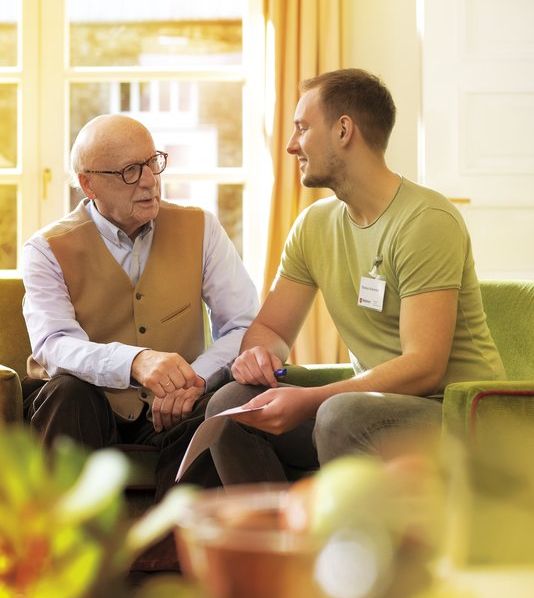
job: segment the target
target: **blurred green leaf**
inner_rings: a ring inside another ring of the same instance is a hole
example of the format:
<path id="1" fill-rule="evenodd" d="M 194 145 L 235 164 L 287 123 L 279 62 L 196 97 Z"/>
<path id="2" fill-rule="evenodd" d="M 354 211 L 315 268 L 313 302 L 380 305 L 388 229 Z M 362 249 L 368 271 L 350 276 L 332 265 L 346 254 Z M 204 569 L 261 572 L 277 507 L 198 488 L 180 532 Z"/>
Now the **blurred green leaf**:
<path id="1" fill-rule="evenodd" d="M 53 467 L 51 472 L 54 486 L 59 490 L 65 491 L 73 485 L 78 478 L 83 467 L 89 456 L 89 452 L 84 448 L 77 444 L 71 439 L 67 437 L 61 437 L 54 443 L 52 451 L 51 460 Z"/>
<path id="2" fill-rule="evenodd" d="M 174 528 L 188 511 L 198 497 L 198 488 L 192 485 L 181 484 L 168 491 L 163 500 L 132 526 L 125 539 L 125 548 L 130 554 L 135 555 Z"/>
<path id="3" fill-rule="evenodd" d="M 74 523 L 80 523 L 102 512 L 122 492 L 128 476 L 128 460 L 122 453 L 112 449 L 105 449 L 93 453 L 86 462 L 82 473 L 74 485 L 58 502 L 56 509 L 56 515 L 58 519 Z"/>
<path id="4" fill-rule="evenodd" d="M 127 459 L 121 452 L 112 449 L 93 452 L 88 458 L 86 450 L 65 438 L 56 443 L 51 451 L 45 452 L 40 442 L 26 428 L 12 427 L 3 429 L 0 438 L 0 466 L 2 470 L 2 484 L 0 488 L 0 597 L 71 598 L 88 596 L 87 591 L 101 582 L 110 584 L 124 575 L 128 562 L 123 558 L 114 558 L 119 553 L 125 532 L 124 506 L 122 494 L 128 473 Z"/>
<path id="5" fill-rule="evenodd" d="M 24 502 L 35 487 L 47 479 L 44 456 L 40 450 L 36 450 L 38 445 L 35 439 L 23 428 L 16 427 L 7 434 L 5 430 L 0 437 L 0 466 L 2 473 L 2 485 L 0 489 L 0 501 L 15 506 Z"/>

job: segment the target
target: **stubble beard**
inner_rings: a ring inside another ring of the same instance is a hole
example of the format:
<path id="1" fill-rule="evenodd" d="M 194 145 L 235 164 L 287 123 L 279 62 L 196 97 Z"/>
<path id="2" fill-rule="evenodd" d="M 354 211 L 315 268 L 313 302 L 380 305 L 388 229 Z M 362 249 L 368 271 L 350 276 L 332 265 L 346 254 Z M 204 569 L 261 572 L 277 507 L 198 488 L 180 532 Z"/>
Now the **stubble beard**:
<path id="1" fill-rule="evenodd" d="M 331 151 L 325 160 L 324 173 L 316 175 L 308 175 L 304 172 L 301 178 L 301 182 L 303 186 L 311 188 L 327 188 L 331 189 L 335 192 L 344 178 L 345 166 L 344 162 Z"/>

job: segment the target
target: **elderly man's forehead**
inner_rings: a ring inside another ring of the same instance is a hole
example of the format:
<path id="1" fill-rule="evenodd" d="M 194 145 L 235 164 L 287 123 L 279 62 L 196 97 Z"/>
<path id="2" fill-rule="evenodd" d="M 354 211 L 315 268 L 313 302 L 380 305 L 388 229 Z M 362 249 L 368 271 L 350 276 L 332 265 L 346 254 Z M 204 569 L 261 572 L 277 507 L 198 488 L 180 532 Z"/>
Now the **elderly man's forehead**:
<path id="1" fill-rule="evenodd" d="M 131 139 L 143 138 L 152 139 L 149 131 L 139 122 L 133 119 L 126 117 L 122 117 L 119 115 L 111 115 L 104 118 L 95 119 L 88 124 L 86 129 L 87 135 L 87 144 L 96 144 L 123 143 Z"/>
<path id="2" fill-rule="evenodd" d="M 154 144 L 150 132 L 139 122 L 133 119 L 119 115 L 107 115 L 103 117 L 98 117 L 89 122 L 80 132 L 77 142 L 81 153 L 85 160 L 91 160 L 103 154 L 108 159 L 132 160 L 144 158 L 147 146 L 152 148 Z"/>

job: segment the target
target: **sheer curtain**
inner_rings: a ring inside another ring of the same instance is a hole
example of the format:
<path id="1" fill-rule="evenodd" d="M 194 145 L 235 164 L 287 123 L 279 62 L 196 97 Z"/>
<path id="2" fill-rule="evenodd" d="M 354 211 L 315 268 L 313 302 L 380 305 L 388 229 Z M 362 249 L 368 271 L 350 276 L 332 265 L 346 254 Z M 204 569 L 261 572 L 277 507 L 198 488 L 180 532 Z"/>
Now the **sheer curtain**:
<path id="1" fill-rule="evenodd" d="M 274 58 L 274 64 L 267 68 L 267 78 L 271 78 L 275 93 L 271 146 L 274 179 L 264 285 L 265 297 L 274 279 L 285 240 L 292 224 L 299 212 L 319 198 L 331 195 L 332 190 L 304 188 L 301 184 L 297 160 L 285 152 L 286 145 L 292 133 L 294 110 L 299 98 L 298 86 L 300 81 L 328 71 L 342 67 L 342 0 L 264 0 L 264 15 L 267 28 L 266 56 Z M 298 337 L 291 354 L 291 361 L 298 363 L 331 363 L 348 361 L 348 354 L 327 312 L 322 296 L 319 294 Z"/>

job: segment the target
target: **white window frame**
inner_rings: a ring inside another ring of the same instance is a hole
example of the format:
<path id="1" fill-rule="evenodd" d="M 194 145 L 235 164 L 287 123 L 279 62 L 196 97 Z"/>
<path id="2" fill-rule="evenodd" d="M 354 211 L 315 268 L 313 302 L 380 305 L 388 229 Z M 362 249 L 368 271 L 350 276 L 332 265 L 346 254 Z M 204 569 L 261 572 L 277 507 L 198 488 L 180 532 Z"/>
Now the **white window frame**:
<path id="1" fill-rule="evenodd" d="M 270 160 L 263 133 L 265 108 L 264 101 L 263 42 L 264 30 L 261 0 L 246 0 L 246 9 L 243 22 L 243 64 L 200 69 L 133 67 L 110 68 L 104 67 L 69 67 L 68 22 L 64 0 L 23 0 L 26 8 L 41 16 L 40 38 L 34 30 L 39 24 L 32 24 L 32 31 L 25 30 L 24 48 L 38 48 L 41 58 L 38 76 L 31 65 L 32 80 L 38 79 L 39 99 L 37 107 L 32 99 L 30 89 L 36 83 L 26 86 L 24 121 L 25 131 L 39 132 L 34 138 L 39 138 L 37 164 L 31 166 L 31 171 L 39 174 L 35 177 L 31 188 L 21 188 L 25 198 L 29 193 L 39 198 L 36 220 L 24 210 L 22 240 L 38 228 L 60 217 L 67 211 L 69 203 L 69 88 L 71 83 L 166 80 L 232 81 L 243 83 L 243 165 L 235 168 L 216 168 L 200 171 L 167 168 L 164 176 L 167 182 L 207 180 L 222 184 L 243 184 L 243 256 L 245 264 L 259 291 L 262 287 L 271 183 Z M 46 169 L 53 174 L 44 194 L 44 186 L 40 182 Z M 26 153 L 32 142 L 30 133 L 22 142 Z M 29 14 L 26 9 L 25 16 L 27 24 Z"/>

